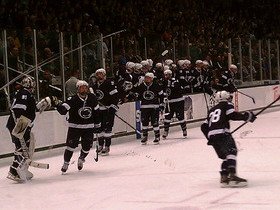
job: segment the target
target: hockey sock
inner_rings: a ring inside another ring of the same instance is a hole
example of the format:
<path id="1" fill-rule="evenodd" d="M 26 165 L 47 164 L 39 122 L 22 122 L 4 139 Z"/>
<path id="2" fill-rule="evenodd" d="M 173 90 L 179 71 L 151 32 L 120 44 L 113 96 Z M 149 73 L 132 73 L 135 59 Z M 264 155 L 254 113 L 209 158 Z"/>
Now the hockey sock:
<path id="1" fill-rule="evenodd" d="M 106 137 L 105 140 L 105 145 L 106 147 L 110 147 L 111 143 L 111 137 Z"/>
<path id="2" fill-rule="evenodd" d="M 155 136 L 155 138 L 160 138 L 160 133 L 158 125 L 157 127 L 153 127 L 154 132 Z"/>
<path id="3" fill-rule="evenodd" d="M 98 141 L 99 146 L 103 147 L 105 139 L 104 141 L 104 137 L 100 137 L 99 136 Z"/>
<path id="4" fill-rule="evenodd" d="M 170 123 L 168 122 L 164 122 L 164 131 L 168 132 L 169 131 Z"/>
<path id="5" fill-rule="evenodd" d="M 224 159 L 221 165 L 221 175 L 228 175 L 229 174 L 228 169 L 228 162 L 225 158 L 225 161 Z"/>
<path id="6" fill-rule="evenodd" d="M 229 173 L 234 174 L 236 173 L 236 156 L 234 155 L 229 155 L 225 158 L 227 158 L 227 162 Z"/>
<path id="7" fill-rule="evenodd" d="M 182 131 L 188 130 L 187 129 L 186 124 L 186 121 L 185 121 L 180 124 Z"/>
<path id="8" fill-rule="evenodd" d="M 64 157 L 64 161 L 66 162 L 70 162 L 71 159 L 73 154 L 73 151 L 71 151 L 67 148 L 66 150 L 65 148 Z"/>

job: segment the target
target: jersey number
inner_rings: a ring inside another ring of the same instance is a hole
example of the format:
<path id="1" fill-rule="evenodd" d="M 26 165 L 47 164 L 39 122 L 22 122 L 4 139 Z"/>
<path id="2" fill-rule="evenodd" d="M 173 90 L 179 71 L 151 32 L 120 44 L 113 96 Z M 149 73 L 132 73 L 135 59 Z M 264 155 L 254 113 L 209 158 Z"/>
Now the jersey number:
<path id="1" fill-rule="evenodd" d="M 209 116 L 210 120 L 209 118 L 210 123 L 209 121 L 209 126 L 211 126 L 211 124 L 219 121 L 220 120 L 221 110 L 222 109 L 216 109 L 216 110 L 210 113 Z"/>

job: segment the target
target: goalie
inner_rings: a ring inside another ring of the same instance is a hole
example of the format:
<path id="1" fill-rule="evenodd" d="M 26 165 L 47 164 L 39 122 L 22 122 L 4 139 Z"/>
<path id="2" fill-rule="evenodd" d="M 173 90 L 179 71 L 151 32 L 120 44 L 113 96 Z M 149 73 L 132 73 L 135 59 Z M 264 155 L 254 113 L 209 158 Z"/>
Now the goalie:
<path id="1" fill-rule="evenodd" d="M 54 105 L 59 102 L 56 97 L 46 97 L 36 104 L 35 98 L 32 95 L 34 91 L 35 87 L 35 81 L 30 77 L 25 77 L 21 82 L 21 88 L 16 92 L 11 105 L 10 112 L 10 116 L 8 119 L 6 127 L 7 127 L 11 135 L 12 141 L 15 145 L 14 159 L 12 164 L 10 167 L 7 178 L 19 182 L 24 182 L 31 179 L 33 175 L 28 169 L 29 165 L 31 165 L 33 155 L 35 147 L 35 141 L 31 130 L 36 115 L 36 111 L 39 111 L 40 113 L 51 106 L 52 104 Z"/>

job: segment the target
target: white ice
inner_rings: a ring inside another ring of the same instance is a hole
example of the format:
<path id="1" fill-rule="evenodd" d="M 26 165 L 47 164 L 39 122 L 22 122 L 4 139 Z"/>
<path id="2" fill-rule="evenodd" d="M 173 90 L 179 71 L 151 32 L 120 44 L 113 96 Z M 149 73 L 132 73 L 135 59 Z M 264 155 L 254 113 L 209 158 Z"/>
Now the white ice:
<path id="1" fill-rule="evenodd" d="M 172 128 L 169 138 L 161 141 L 160 145 L 153 145 L 151 135 L 148 145 L 142 146 L 132 135 L 128 141 L 123 138 L 112 140 L 120 143 L 112 145 L 110 155 L 105 157 L 100 157 L 98 163 L 94 162 L 94 153 L 93 149 L 87 158 L 83 171 L 78 171 L 76 166 L 78 154 L 78 149 L 74 154 L 67 175 L 61 175 L 60 169 L 63 161 L 63 149 L 46 152 L 43 159 L 39 153 L 35 155 L 36 161 L 50 163 L 50 169 L 46 170 L 30 168 L 34 175 L 33 179 L 24 184 L 18 184 L 6 178 L 11 159 L 1 160 L 0 175 L 0 209 L 7 210 L 21 209 L 38 210 L 64 209 L 69 210 L 144 210 L 187 210 L 210 209 L 246 209 L 250 210 L 269 209 L 280 209 L 280 131 L 279 127 L 280 119 L 280 111 L 260 115 L 254 123 L 248 123 L 234 134 L 239 151 L 238 156 L 238 175 L 249 180 L 248 188 L 220 188 L 219 181 L 220 160 L 216 156 L 212 147 L 208 146 L 199 128 L 188 128 L 188 139 L 182 139 L 180 128 Z M 232 129 L 236 128 L 242 122 L 232 122 Z"/>

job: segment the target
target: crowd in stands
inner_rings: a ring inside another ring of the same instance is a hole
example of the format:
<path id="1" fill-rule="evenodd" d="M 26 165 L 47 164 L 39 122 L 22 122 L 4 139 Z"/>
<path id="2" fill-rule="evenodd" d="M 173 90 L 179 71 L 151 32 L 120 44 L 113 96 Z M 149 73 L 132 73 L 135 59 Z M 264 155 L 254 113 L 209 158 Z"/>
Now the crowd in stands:
<path id="1" fill-rule="evenodd" d="M 59 53 L 59 45 L 58 32 L 62 31 L 69 34 L 81 32 L 83 36 L 83 42 L 87 43 L 98 38 L 101 33 L 106 35 L 126 28 L 126 32 L 114 38 L 114 54 L 119 56 L 115 58 L 117 63 L 123 65 L 128 61 L 140 62 L 144 57 L 143 53 L 135 52 L 135 48 L 144 49 L 143 42 L 136 40 L 141 40 L 145 37 L 149 41 L 148 56 L 153 59 L 164 49 L 171 47 L 173 40 L 177 40 L 177 46 L 186 44 L 188 39 L 192 56 L 187 58 L 193 62 L 198 59 L 206 59 L 208 55 L 214 60 L 224 64 L 227 60 L 227 39 L 236 37 L 259 39 L 280 39 L 279 17 L 280 5 L 278 0 L 254 0 L 250 1 L 242 0 L 213 1 L 209 0 L 198 1 L 188 0 L 156 0 L 152 1 L 126 0 L 82 0 L 78 1 L 64 0 L 59 1 L 41 0 L 2 0 L 0 10 L 0 30 L 7 29 L 8 33 L 9 67 L 21 71 L 34 64 L 32 34 L 32 29 L 37 29 L 37 44 L 39 63 Z M 100 67 L 98 45 L 89 45 L 82 50 L 86 65 L 93 68 L 88 70 L 88 77 L 92 70 Z M 41 77 L 44 77 L 43 71 L 56 75 L 60 74 L 60 65 L 58 60 L 44 66 Z M 69 57 L 65 57 L 65 69 L 78 69 L 78 59 L 75 67 Z M 186 51 L 182 50 L 178 59 L 186 58 Z M 19 59 L 26 64 L 21 66 L 18 59 L 24 50 L 24 57 Z M 69 50 L 70 43 L 66 40 L 65 53 Z M 0 47 L 3 48 L 1 39 Z M 183 45 L 181 49 L 187 49 Z"/>

